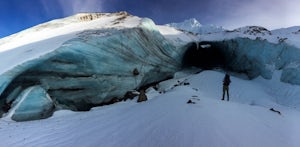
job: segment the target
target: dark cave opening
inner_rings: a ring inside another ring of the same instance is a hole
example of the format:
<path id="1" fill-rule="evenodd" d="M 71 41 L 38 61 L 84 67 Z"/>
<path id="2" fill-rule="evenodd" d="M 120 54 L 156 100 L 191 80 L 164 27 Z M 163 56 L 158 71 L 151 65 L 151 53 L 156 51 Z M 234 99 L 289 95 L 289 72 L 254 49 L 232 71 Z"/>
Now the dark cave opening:
<path id="1" fill-rule="evenodd" d="M 216 68 L 221 68 L 225 69 L 226 67 L 226 59 L 225 55 L 220 48 L 215 47 L 211 45 L 211 44 L 207 42 L 203 42 L 197 43 L 194 42 L 187 45 L 187 49 L 183 57 L 183 67 L 192 67 L 192 66 L 200 68 L 206 70 L 208 70 Z"/>

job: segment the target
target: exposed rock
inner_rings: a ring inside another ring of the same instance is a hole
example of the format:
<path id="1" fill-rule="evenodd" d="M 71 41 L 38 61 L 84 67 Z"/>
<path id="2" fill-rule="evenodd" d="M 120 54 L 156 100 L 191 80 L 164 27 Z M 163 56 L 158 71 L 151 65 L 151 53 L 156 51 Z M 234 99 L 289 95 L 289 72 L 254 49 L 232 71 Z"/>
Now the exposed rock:
<path id="1" fill-rule="evenodd" d="M 280 116 L 281 114 L 281 112 L 280 111 L 273 109 L 275 108 L 271 108 L 268 110 L 278 113 Z"/>
<path id="2" fill-rule="evenodd" d="M 263 27 L 257 26 L 248 26 L 240 28 L 234 30 L 234 31 L 239 32 L 246 34 L 253 35 L 260 35 L 258 34 L 266 35 L 270 35 L 272 34 L 271 31 L 270 31 Z"/>
<path id="3" fill-rule="evenodd" d="M 190 83 L 188 82 L 184 82 L 183 85 L 190 85 Z"/>
<path id="4" fill-rule="evenodd" d="M 199 96 L 194 96 L 196 95 L 192 96 L 192 98 L 188 100 L 187 104 L 196 104 L 195 100 L 196 101 L 200 101 L 200 98 L 196 98 Z"/>
<path id="5" fill-rule="evenodd" d="M 133 75 L 135 76 L 139 75 L 139 72 L 137 68 L 136 67 L 133 71 Z"/>
<path id="6" fill-rule="evenodd" d="M 2 108 L 2 111 L 6 113 L 7 112 L 8 112 L 11 107 L 12 102 L 8 102 L 10 103 L 5 103 Z"/>
<path id="7" fill-rule="evenodd" d="M 145 93 L 145 90 L 141 90 L 138 98 L 137 102 L 140 102 L 147 101 L 147 97 Z"/>
<path id="8" fill-rule="evenodd" d="M 188 100 L 187 104 L 196 104 L 196 102 L 191 101 L 193 100 Z"/>
<path id="9" fill-rule="evenodd" d="M 125 102 L 127 99 L 131 99 L 131 100 L 135 97 L 139 95 L 140 94 L 136 91 L 130 91 L 126 92 L 126 94 L 124 96 L 124 97 Z"/>

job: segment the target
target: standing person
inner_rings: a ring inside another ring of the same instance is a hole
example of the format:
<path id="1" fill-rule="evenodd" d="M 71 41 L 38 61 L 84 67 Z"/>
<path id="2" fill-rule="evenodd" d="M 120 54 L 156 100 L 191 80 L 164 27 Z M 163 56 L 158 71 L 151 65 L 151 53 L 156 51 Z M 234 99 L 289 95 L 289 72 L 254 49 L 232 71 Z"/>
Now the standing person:
<path id="1" fill-rule="evenodd" d="M 226 74 L 223 81 L 223 95 L 222 100 L 224 100 L 225 96 L 225 92 L 227 92 L 227 101 L 229 101 L 229 86 L 231 82 L 230 77 L 228 74 Z"/>

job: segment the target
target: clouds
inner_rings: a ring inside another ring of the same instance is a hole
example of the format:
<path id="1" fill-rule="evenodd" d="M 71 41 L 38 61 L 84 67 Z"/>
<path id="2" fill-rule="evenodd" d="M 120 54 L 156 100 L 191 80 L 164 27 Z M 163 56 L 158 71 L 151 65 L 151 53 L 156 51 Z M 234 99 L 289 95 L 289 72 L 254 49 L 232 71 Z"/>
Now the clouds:
<path id="1" fill-rule="evenodd" d="M 77 13 L 84 12 L 104 12 L 102 5 L 105 2 L 110 0 L 25 0 L 0 0 L 0 17 L 1 21 L 0 26 L 1 30 L 0 31 L 0 38 L 25 29 L 41 23 L 43 23 L 54 19 L 66 17 Z"/>
<path id="2" fill-rule="evenodd" d="M 163 24 L 173 22 L 180 22 L 186 19 L 192 18 L 196 18 L 203 24 L 213 24 L 225 27 L 225 28 L 234 29 L 238 27 L 249 25 L 256 25 L 265 27 L 270 29 L 300 25 L 300 21 L 299 17 L 300 11 L 298 7 L 300 3 L 300 0 L 291 0 L 287 1 L 281 0 L 189 0 L 191 1 L 183 0 L 25 0 L 0 0 L 0 15 L 1 19 L 0 28 L 5 28 L 0 30 L 0 37 L 10 34 L 9 32 L 14 33 L 24 29 L 50 20 L 70 16 L 82 12 L 107 12 L 126 11 L 134 15 L 142 17 L 148 17 L 154 20 L 158 24 Z"/>
<path id="3" fill-rule="evenodd" d="M 62 9 L 65 16 L 83 12 L 99 12 L 103 11 L 102 4 L 105 1 L 103 0 L 69 0 L 58 0 L 59 4 Z"/>
<path id="4" fill-rule="evenodd" d="M 105 0 L 63 0 L 50 0 L 52 1 L 46 0 L 41 0 L 42 5 L 45 12 L 48 16 L 53 16 L 53 14 L 59 13 L 59 15 L 66 17 L 64 16 L 68 16 L 73 15 L 77 13 L 86 12 L 99 12 L 103 11 L 102 4 Z"/>
<path id="5" fill-rule="evenodd" d="M 0 2 L 0 17 L 1 21 L 0 26 L 0 37 L 2 37 L 7 36 L 33 26 L 47 20 L 42 20 L 45 18 L 41 9 L 41 4 L 38 0 L 34 1 L 33 0 L 29 1 L 11 0 L 3 0 L 1 1 Z"/>
<path id="6" fill-rule="evenodd" d="M 288 26 L 293 26 L 297 24 L 298 25 L 300 25 L 300 17 L 299 19 L 300 10 L 299 8 L 300 0 L 290 0 L 286 5 L 286 13 L 285 20 L 286 18 L 285 25 Z"/>
<path id="7" fill-rule="evenodd" d="M 184 0 L 153 0 L 149 1 L 145 0 L 109 0 L 106 8 L 109 12 L 125 10 L 135 15 L 143 17 L 149 17 L 154 20 L 157 24 L 161 24 L 173 22 L 179 22 L 193 17 L 198 19 L 203 24 L 215 24 L 229 29 L 233 29 L 244 26 L 251 25 L 256 25 L 265 27 L 270 29 L 300 25 L 300 19 L 296 16 L 300 13 L 300 9 L 296 8 L 300 4 L 300 0 L 291 0 L 287 1 L 279 0 L 192 0 L 188 1 Z"/>
<path id="8" fill-rule="evenodd" d="M 105 8 L 110 12 L 117 11 L 126 11 L 132 14 L 132 15 L 136 15 L 142 17 L 148 17 L 152 19 L 158 24 L 163 24 L 173 22 L 179 22 L 192 17 L 196 17 L 202 15 L 204 10 L 209 9 L 207 6 L 209 4 L 210 0 L 193 0 L 189 1 L 185 0 L 107 0 L 107 2 L 102 4 L 104 4 Z"/>
<path id="9" fill-rule="evenodd" d="M 52 1 L 45 0 L 41 0 L 39 1 L 40 3 L 40 8 L 43 12 L 43 15 L 46 17 L 51 17 L 49 18 L 61 15 L 63 12 L 62 8 L 59 5 L 58 1 L 56 0 L 50 0 Z M 38 6 L 37 3 L 36 6 Z M 35 17 L 37 15 L 36 13 Z"/>
<path id="10" fill-rule="evenodd" d="M 249 1 L 242 1 L 236 2 L 235 7 L 224 9 L 224 13 L 220 20 L 215 21 L 226 28 L 234 29 L 235 28 L 248 25 L 257 25 L 265 27 L 269 29 L 281 28 L 282 27 L 287 27 L 295 25 L 300 25 L 300 20 L 296 18 L 299 13 L 300 15 L 300 11 L 297 7 L 300 1 L 298 0 L 283 1 L 281 0 L 253 0 Z"/>

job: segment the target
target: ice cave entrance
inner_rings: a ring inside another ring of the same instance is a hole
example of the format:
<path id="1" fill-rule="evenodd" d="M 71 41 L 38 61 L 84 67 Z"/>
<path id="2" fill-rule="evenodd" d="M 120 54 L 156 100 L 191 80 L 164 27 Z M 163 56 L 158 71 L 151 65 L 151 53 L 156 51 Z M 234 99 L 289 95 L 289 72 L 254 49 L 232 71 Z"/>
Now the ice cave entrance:
<path id="1" fill-rule="evenodd" d="M 226 59 L 224 54 L 223 54 L 221 49 L 213 47 L 210 43 L 206 42 L 194 42 L 189 44 L 188 43 L 186 52 L 183 57 L 183 66 L 185 67 L 189 67 L 193 66 L 201 68 L 207 70 L 217 68 L 226 68 Z"/>

